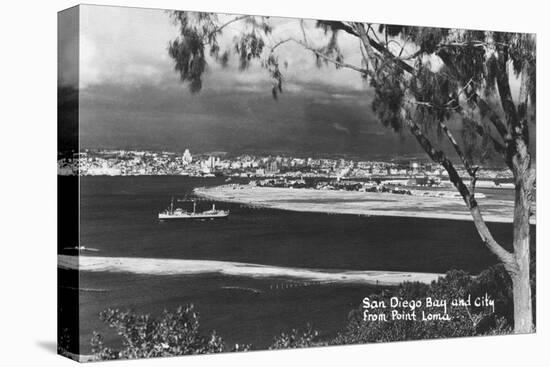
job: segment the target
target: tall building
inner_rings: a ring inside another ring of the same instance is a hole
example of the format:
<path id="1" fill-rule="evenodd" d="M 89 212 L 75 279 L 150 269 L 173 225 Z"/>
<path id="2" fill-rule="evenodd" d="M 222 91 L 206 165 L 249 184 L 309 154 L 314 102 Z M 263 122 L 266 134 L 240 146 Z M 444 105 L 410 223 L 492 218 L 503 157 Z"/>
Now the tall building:
<path id="1" fill-rule="evenodd" d="M 216 157 L 212 156 L 211 155 L 208 159 L 208 163 L 207 166 L 212 170 L 216 167 L 217 163 L 218 160 L 219 163 L 219 157 L 216 161 Z"/>
<path id="2" fill-rule="evenodd" d="M 188 164 L 192 163 L 192 156 L 189 150 L 190 149 L 186 149 L 183 154 L 182 159 L 184 165 L 188 165 Z"/>
<path id="3" fill-rule="evenodd" d="M 275 160 L 267 163 L 267 167 L 265 172 L 268 174 L 272 174 L 279 173 L 279 166 L 277 161 Z"/>
<path id="4" fill-rule="evenodd" d="M 420 167 L 419 163 L 410 161 L 410 169 L 413 175 L 414 174 L 418 173 Z"/>

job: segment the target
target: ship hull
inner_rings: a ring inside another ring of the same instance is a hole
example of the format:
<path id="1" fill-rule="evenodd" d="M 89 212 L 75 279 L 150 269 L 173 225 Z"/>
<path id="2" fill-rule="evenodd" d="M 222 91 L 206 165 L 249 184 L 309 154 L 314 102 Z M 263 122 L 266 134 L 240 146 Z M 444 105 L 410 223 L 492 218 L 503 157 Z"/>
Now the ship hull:
<path id="1" fill-rule="evenodd" d="M 227 214 L 211 215 L 202 215 L 198 214 L 194 215 L 184 215 L 178 216 L 162 214 L 159 214 L 158 217 L 159 220 L 191 220 L 212 219 L 221 219 L 229 217 L 229 213 L 225 213 Z"/>

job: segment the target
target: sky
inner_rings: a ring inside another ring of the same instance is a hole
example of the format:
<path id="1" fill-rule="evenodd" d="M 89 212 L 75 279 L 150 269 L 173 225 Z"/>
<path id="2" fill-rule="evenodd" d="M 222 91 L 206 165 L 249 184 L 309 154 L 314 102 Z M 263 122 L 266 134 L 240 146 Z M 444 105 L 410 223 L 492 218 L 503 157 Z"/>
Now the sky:
<path id="1" fill-rule="evenodd" d="M 60 69 L 58 76 L 60 85 L 73 85 L 78 79 L 80 122 L 80 143 L 82 148 L 145 149 L 180 151 L 188 148 L 193 152 L 225 151 L 231 153 L 280 153 L 306 155 L 351 155 L 363 158 L 384 158 L 409 155 L 422 155 L 422 151 L 408 134 L 398 135 L 384 128 L 375 118 L 371 108 L 373 93 L 354 70 L 335 68 L 331 65 L 318 68 L 313 55 L 299 45 L 288 43 L 279 48 L 279 58 L 289 63 L 284 72 L 284 91 L 277 100 L 272 99 L 270 75 L 256 63 L 245 71 L 238 71 L 236 56 L 230 58 L 228 67 L 224 68 L 209 58 L 202 91 L 191 95 L 187 86 L 180 81 L 168 52 L 168 44 L 178 36 L 178 30 L 165 10 L 84 5 L 80 9 L 78 38 L 74 36 L 74 24 L 67 33 L 60 29 Z M 275 30 L 267 40 L 268 46 L 290 36 L 302 38 L 299 20 L 286 18 L 269 18 Z M 337 40 L 346 62 L 360 66 L 360 53 L 357 40 L 342 33 Z M 310 44 L 316 47 L 325 45 L 328 37 L 310 20 L 305 20 L 304 27 Z M 243 23 L 236 22 L 225 28 L 220 41 L 222 48 L 229 46 L 234 38 L 243 31 Z M 73 48 L 76 41 L 79 49 L 79 63 L 74 62 L 74 52 L 62 51 Z M 233 15 L 220 15 L 220 20 L 233 19 Z"/>

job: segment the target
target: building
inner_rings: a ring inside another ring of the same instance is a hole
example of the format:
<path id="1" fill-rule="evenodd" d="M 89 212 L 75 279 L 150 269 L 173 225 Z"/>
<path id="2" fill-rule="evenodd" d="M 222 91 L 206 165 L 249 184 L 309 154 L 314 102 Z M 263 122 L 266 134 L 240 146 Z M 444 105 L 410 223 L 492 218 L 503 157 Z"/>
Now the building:
<path id="1" fill-rule="evenodd" d="M 182 161 L 184 165 L 188 165 L 188 164 L 192 163 L 192 156 L 189 150 L 190 149 L 186 149 L 182 157 Z"/>
<path id="2" fill-rule="evenodd" d="M 419 163 L 415 162 L 410 162 L 410 169 L 412 174 L 415 174 L 419 172 Z"/>
<path id="3" fill-rule="evenodd" d="M 275 160 L 267 163 L 267 167 L 265 171 L 267 175 L 268 174 L 274 174 L 279 173 L 279 165 L 277 161 Z"/>

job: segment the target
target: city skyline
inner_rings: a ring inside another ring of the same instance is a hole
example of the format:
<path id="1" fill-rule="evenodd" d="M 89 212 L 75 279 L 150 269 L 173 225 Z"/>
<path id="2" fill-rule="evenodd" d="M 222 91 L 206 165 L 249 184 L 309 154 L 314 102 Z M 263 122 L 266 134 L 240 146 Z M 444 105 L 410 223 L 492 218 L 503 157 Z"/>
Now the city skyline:
<path id="1" fill-rule="evenodd" d="M 409 177 L 440 178 L 448 176 L 443 167 L 428 160 L 409 158 L 389 160 L 361 160 L 348 157 L 320 156 L 266 155 L 245 154 L 229 156 L 223 152 L 191 153 L 188 148 L 182 152 L 139 150 L 118 150 L 96 149 L 79 152 L 72 155 L 62 154 L 58 157 L 58 173 L 65 175 L 130 175 L 178 175 L 198 177 L 210 177 L 215 175 L 245 177 L 290 177 L 366 179 L 377 177 Z M 487 167 L 479 172 L 479 176 L 488 179 L 509 179 L 511 176 L 505 168 Z M 467 171 L 457 170 L 462 176 L 467 177 Z"/>

